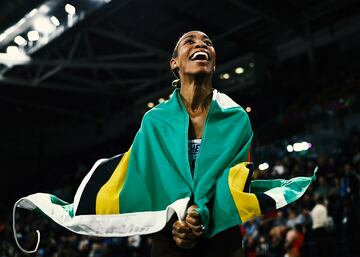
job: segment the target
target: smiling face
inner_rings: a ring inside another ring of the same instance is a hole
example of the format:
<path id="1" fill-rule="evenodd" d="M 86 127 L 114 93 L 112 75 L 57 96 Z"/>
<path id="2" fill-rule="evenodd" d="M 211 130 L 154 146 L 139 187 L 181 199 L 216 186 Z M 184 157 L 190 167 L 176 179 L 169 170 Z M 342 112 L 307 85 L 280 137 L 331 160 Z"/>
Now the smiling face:
<path id="1" fill-rule="evenodd" d="M 182 78 L 187 75 L 200 75 L 204 76 L 208 75 L 212 75 L 215 65 L 216 54 L 212 43 L 208 36 L 204 33 L 199 31 L 191 31 L 184 34 L 179 40 L 175 48 L 174 52 L 173 57 L 170 61 L 170 66 L 172 70 L 176 73 Z"/>

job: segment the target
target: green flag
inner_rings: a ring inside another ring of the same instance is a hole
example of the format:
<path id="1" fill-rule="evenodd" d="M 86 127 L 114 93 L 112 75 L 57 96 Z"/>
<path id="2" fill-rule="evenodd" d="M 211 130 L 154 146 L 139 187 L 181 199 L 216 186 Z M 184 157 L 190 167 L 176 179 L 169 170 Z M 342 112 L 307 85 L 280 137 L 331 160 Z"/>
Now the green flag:
<path id="1" fill-rule="evenodd" d="M 39 210 L 59 224 L 76 233 L 97 236 L 125 236 L 154 233 L 162 229 L 174 214 L 179 219 L 183 219 L 190 200 L 197 205 L 205 231 L 205 236 L 210 237 L 230 227 L 244 222 L 266 211 L 279 208 L 299 198 L 316 176 L 308 178 L 300 177 L 288 181 L 282 180 L 251 181 L 252 165 L 247 160 L 253 133 L 247 113 L 237 104 L 227 96 L 215 90 L 204 127 L 203 136 L 193 173 L 190 169 L 188 157 L 188 136 L 189 116 L 176 89 L 168 100 L 160 104 L 145 114 L 140 127 L 130 148 L 125 154 L 97 161 L 78 188 L 72 204 L 66 203 L 52 195 L 41 193 L 31 195 L 18 200 L 14 207 L 14 214 L 17 207 Z"/>

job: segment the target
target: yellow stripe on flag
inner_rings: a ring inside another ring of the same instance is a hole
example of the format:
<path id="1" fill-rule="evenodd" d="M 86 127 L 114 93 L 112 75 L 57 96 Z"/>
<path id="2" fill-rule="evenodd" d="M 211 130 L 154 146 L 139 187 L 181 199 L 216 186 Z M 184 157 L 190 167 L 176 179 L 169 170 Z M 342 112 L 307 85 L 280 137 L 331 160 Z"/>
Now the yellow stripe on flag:
<path id="1" fill-rule="evenodd" d="M 120 213 L 120 207 L 119 196 L 124 184 L 127 172 L 128 166 L 131 151 L 131 147 L 128 152 L 126 152 L 115 169 L 109 180 L 102 186 L 97 195 L 96 200 L 96 214 L 116 214 Z"/>
<path id="2" fill-rule="evenodd" d="M 255 194 L 243 192 L 247 178 L 249 175 L 249 170 L 246 166 L 249 162 L 245 162 L 238 164 L 231 168 L 230 169 L 228 180 L 230 191 L 236 206 L 239 215 L 242 222 L 244 222 L 252 218 L 261 214 L 259 203 Z"/>

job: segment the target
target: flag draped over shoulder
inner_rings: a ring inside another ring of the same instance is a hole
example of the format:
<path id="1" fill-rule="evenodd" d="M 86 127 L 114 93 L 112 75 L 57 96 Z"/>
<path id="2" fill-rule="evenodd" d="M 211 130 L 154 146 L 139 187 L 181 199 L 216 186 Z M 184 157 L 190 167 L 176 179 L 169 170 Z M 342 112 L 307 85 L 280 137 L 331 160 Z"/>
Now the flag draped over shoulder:
<path id="1" fill-rule="evenodd" d="M 19 199 L 14 206 L 14 234 L 17 243 L 15 228 L 15 211 L 17 207 L 39 211 L 66 228 L 76 233 L 95 236 L 127 236 L 153 233 L 162 229 L 174 214 L 183 220 L 190 200 L 197 205 L 205 230 L 205 236 L 210 237 L 230 227 L 244 222 L 267 211 L 280 208 L 298 199 L 315 178 L 315 174 L 311 177 L 297 177 L 290 180 L 251 180 L 252 170 L 251 163 L 246 162 L 253 135 L 249 119 L 245 111 L 227 96 L 215 90 L 204 127 L 203 136 L 193 173 L 190 170 L 188 155 L 188 134 L 189 118 L 177 88 L 168 100 L 152 109 L 144 115 L 141 125 L 130 149 L 124 154 L 97 161 L 81 183 L 75 195 L 73 203 L 69 204 L 50 194 L 38 193 Z"/>

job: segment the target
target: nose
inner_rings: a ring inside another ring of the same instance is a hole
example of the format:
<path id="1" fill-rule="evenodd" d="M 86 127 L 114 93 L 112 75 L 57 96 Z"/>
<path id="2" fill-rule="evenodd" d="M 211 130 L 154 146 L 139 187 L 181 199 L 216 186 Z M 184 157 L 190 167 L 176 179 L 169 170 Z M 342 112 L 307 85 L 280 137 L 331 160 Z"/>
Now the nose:
<path id="1" fill-rule="evenodd" d="M 207 45 L 201 40 L 197 40 L 195 41 L 196 43 L 195 48 L 207 48 Z"/>

